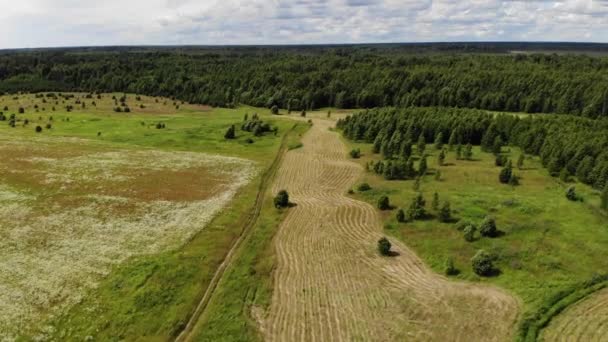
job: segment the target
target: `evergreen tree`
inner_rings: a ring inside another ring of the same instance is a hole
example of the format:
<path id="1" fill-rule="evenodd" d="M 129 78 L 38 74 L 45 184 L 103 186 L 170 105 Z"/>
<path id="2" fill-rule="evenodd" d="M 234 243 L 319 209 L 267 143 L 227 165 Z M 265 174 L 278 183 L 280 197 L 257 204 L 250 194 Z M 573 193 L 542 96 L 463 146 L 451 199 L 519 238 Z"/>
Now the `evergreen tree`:
<path id="1" fill-rule="evenodd" d="M 472 150 L 472 146 L 470 143 L 466 145 L 464 153 L 464 159 L 468 160 L 472 160 L 473 154 Z"/>
<path id="2" fill-rule="evenodd" d="M 434 179 L 437 181 L 441 181 L 441 172 L 440 170 L 436 170 Z"/>
<path id="3" fill-rule="evenodd" d="M 457 144 L 457 141 L 456 130 L 453 130 L 451 133 L 448 143 L 448 150 L 451 151 L 452 151 L 453 147 Z"/>
<path id="4" fill-rule="evenodd" d="M 381 196 L 378 201 L 377 207 L 381 210 L 389 210 L 390 208 L 390 202 L 388 197 L 386 196 Z"/>
<path id="5" fill-rule="evenodd" d="M 392 246 L 388 239 L 385 236 L 378 241 L 378 249 L 379 253 L 383 256 L 389 256 L 391 255 L 391 251 L 390 251 Z"/>
<path id="6" fill-rule="evenodd" d="M 421 193 L 418 193 L 412 201 L 409 208 L 408 207 L 407 215 L 410 220 L 415 220 L 424 218 L 426 216 L 425 205 L 426 203 Z"/>
<path id="7" fill-rule="evenodd" d="M 419 163 L 419 168 L 418 173 L 420 176 L 424 176 L 428 170 L 427 161 L 426 155 L 423 155 Z"/>
<path id="8" fill-rule="evenodd" d="M 456 275 L 460 272 L 455 268 L 454 263 L 452 258 L 447 258 L 446 261 L 445 265 L 444 270 L 445 275 L 450 276 Z"/>
<path id="9" fill-rule="evenodd" d="M 571 201 L 576 201 L 579 199 L 575 189 L 575 186 L 571 186 L 567 189 L 566 194 L 566 198 Z"/>
<path id="10" fill-rule="evenodd" d="M 410 140 L 406 140 L 401 144 L 400 151 L 400 155 L 404 160 L 408 160 L 412 154 L 412 143 Z"/>
<path id="11" fill-rule="evenodd" d="M 420 189 L 421 178 L 420 177 L 416 177 L 416 178 L 413 184 L 413 190 L 415 191 L 419 191 Z"/>
<path id="12" fill-rule="evenodd" d="M 438 156 L 438 163 L 441 167 L 442 166 L 444 165 L 446 156 L 444 150 L 441 150 Z"/>
<path id="13" fill-rule="evenodd" d="M 451 219 L 451 212 L 450 203 L 446 200 L 441 207 L 438 214 L 438 218 L 440 222 L 448 223 Z"/>
<path id="14" fill-rule="evenodd" d="M 289 206 L 289 196 L 286 190 L 280 190 L 274 199 L 274 204 L 276 208 L 284 208 L 288 206 Z"/>
<path id="15" fill-rule="evenodd" d="M 517 168 L 521 170 L 523 168 L 525 159 L 525 154 L 523 153 L 521 153 L 517 161 Z"/>
<path id="16" fill-rule="evenodd" d="M 479 250 L 472 259 L 472 266 L 473 270 L 477 275 L 484 276 L 488 276 L 492 274 L 493 270 L 493 259 L 490 254 L 483 250 Z"/>
<path id="17" fill-rule="evenodd" d="M 464 239 L 468 242 L 470 242 L 474 241 L 475 237 L 475 233 L 477 229 L 474 225 L 467 225 L 463 230 L 463 235 Z"/>
<path id="18" fill-rule="evenodd" d="M 508 184 L 511 179 L 512 175 L 513 175 L 512 170 L 512 165 L 511 161 L 509 161 L 506 166 L 502 169 L 499 175 L 499 181 L 504 184 Z"/>
<path id="19" fill-rule="evenodd" d="M 457 160 L 461 160 L 462 158 L 462 145 L 460 144 L 458 144 L 456 150 L 456 158 Z"/>
<path id="20" fill-rule="evenodd" d="M 414 162 L 412 157 L 409 157 L 407 161 L 405 166 L 404 175 L 405 173 L 405 178 L 410 179 L 416 177 L 416 171 L 414 167 Z"/>
<path id="21" fill-rule="evenodd" d="M 439 202 L 439 196 L 437 192 L 436 191 L 433 195 L 432 205 L 432 209 L 435 211 L 438 211 L 439 209 L 440 200 Z"/>
<path id="22" fill-rule="evenodd" d="M 504 145 L 502 138 L 499 136 L 497 136 L 494 141 L 492 148 L 492 153 L 496 155 L 500 154 L 502 151 L 503 143 Z"/>
<path id="23" fill-rule="evenodd" d="M 487 152 L 492 151 L 495 142 L 497 137 L 499 136 L 495 123 L 492 123 L 487 129 L 483 136 L 483 137 L 481 141 L 481 146 L 482 150 Z"/>
<path id="24" fill-rule="evenodd" d="M 567 168 L 564 167 L 560 172 L 559 174 L 559 178 L 562 182 L 566 183 L 570 181 L 570 175 Z"/>
<path id="25" fill-rule="evenodd" d="M 426 147 L 426 143 L 425 139 L 424 134 L 421 133 L 418 139 L 417 146 L 417 151 L 420 156 L 421 156 L 424 154 Z"/>
<path id="26" fill-rule="evenodd" d="M 397 212 L 396 217 L 397 222 L 399 222 L 401 223 L 406 221 L 405 211 L 404 213 L 403 209 L 399 209 Z"/>
<path id="27" fill-rule="evenodd" d="M 227 139 L 235 139 L 236 137 L 235 130 L 235 126 L 233 125 L 230 127 L 229 127 L 224 136 L 226 140 Z"/>
<path id="28" fill-rule="evenodd" d="M 494 218 L 487 216 L 484 220 L 480 226 L 480 234 L 481 236 L 490 237 L 494 237 L 496 236 L 498 232 Z"/>
<path id="29" fill-rule="evenodd" d="M 443 148 L 443 134 L 444 133 L 440 132 L 435 136 L 435 140 L 434 143 L 435 149 L 440 150 Z"/>

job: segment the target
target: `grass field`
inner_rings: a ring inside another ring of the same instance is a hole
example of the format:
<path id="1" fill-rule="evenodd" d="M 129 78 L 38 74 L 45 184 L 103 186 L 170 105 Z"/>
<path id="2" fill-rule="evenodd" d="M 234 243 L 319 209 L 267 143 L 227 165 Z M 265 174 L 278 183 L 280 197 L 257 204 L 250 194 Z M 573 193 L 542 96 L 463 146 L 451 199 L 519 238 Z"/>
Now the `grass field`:
<path id="1" fill-rule="evenodd" d="M 448 154 L 445 166 L 437 166 L 437 152 L 430 144 L 427 149 L 430 172 L 421 180 L 420 190 L 427 202 L 426 209 L 432 214 L 429 219 L 401 224 L 395 219 L 396 210 L 382 212 L 386 235 L 402 241 L 415 250 L 436 272 L 443 273 L 447 259 L 451 257 L 460 273 L 456 278 L 469 281 L 493 283 L 511 291 L 519 297 L 523 305 L 523 317 L 528 317 L 550 302 L 554 296 L 587 280 L 607 269 L 608 261 L 602 257 L 608 240 L 608 217 L 598 209 L 599 197 L 597 192 L 582 184 L 576 184 L 577 192 L 585 199 L 581 203 L 566 200 L 565 191 L 568 185 L 550 177 L 537 158 L 527 157 L 522 170 L 514 169 L 515 174 L 521 177 L 521 184 L 517 186 L 503 185 L 498 182 L 499 167 L 494 166 L 494 156 L 474 148 L 474 161 L 456 160 L 454 151 Z M 380 195 L 388 195 L 393 206 L 406 210 L 416 193 L 413 181 L 388 181 L 368 171 L 359 182 L 370 183 L 372 190 L 354 193 L 354 197 L 375 205 Z M 458 220 L 467 220 L 479 224 L 488 215 L 495 217 L 501 236 L 494 238 L 481 238 L 478 234 L 474 242 L 467 242 L 454 223 L 441 223 L 434 217 L 438 214 L 430 208 L 435 191 L 439 194 L 440 200 L 450 202 L 454 217 Z M 470 259 L 481 248 L 495 255 L 500 274 L 490 278 L 480 278 L 472 272 Z M 371 145 L 348 142 L 351 147 L 361 149 L 363 156 L 358 161 L 363 165 L 372 160 L 378 160 L 380 156 L 371 154 Z M 520 151 L 512 147 L 506 154 L 513 160 L 517 160 Z M 442 180 L 435 180 L 434 173 L 439 168 Z"/>
<path id="2" fill-rule="evenodd" d="M 19 335 L 26 338 L 51 336 L 57 339 L 83 339 L 89 335 L 104 339 L 167 339 L 181 329 L 216 269 L 240 232 L 256 195 L 262 171 L 269 166 L 278 151 L 282 134 L 293 126 L 292 122 L 271 118 L 267 111 L 253 108 L 217 109 L 178 103 L 179 109 L 168 99 L 128 95 L 126 102 L 131 109 L 129 113 L 115 113 L 113 97 L 120 98 L 123 94 L 102 94 L 100 98 L 85 99 L 86 94 L 77 94 L 72 98 L 40 98 L 30 94 L 0 98 L 0 109 L 6 116 L 15 113 L 17 119 L 14 129 L 5 121 L 0 123 L 3 180 L 0 192 L 4 216 L 0 221 L 1 249 L 2 297 L 15 305 L 2 307 L 0 315 L 1 338 Z M 271 133 L 259 138 L 237 129 L 237 139 L 226 141 L 223 135 L 231 124 L 239 125 L 245 115 L 255 112 L 279 128 L 278 136 Z M 35 297 L 19 292 L 24 290 L 37 292 Z M 75 106 L 70 112 L 65 109 L 67 105 Z M 155 128 L 161 122 L 165 128 Z"/>

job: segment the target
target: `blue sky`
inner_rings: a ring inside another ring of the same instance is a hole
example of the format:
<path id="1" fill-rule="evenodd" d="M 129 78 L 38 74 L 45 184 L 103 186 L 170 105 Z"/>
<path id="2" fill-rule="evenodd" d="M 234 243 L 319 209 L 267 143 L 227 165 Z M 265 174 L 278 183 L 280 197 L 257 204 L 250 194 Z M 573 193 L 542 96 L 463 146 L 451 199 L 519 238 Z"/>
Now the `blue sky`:
<path id="1" fill-rule="evenodd" d="M 100 0 L 0 0 L 0 21 L 1 25 L 0 48 L 101 45 L 206 44 L 294 44 L 384 42 L 458 41 L 577 41 L 608 42 L 608 0 L 353 0 Z"/>

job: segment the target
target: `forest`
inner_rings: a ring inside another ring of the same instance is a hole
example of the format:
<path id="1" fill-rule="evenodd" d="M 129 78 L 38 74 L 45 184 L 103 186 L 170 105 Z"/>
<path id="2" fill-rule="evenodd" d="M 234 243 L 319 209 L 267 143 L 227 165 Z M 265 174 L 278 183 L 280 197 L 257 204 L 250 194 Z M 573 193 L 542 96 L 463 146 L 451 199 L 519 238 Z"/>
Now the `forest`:
<path id="1" fill-rule="evenodd" d="M 483 45 L 469 47 L 440 45 L 417 45 L 408 48 L 384 45 L 351 47 L 343 46 L 308 47 L 172 48 L 124 48 L 15 50 L 0 52 L 0 93 L 52 91 L 123 92 L 170 97 L 192 103 L 226 107 L 233 107 L 242 104 L 268 108 L 275 106 L 289 110 L 307 110 L 328 107 L 344 108 L 405 107 L 439 106 L 515 112 L 572 114 L 592 118 L 608 116 L 608 58 L 599 56 L 546 53 L 504 54 L 504 50 L 511 46 Z"/>
<path id="2" fill-rule="evenodd" d="M 505 114 L 493 115 L 477 110 L 445 108 L 407 108 L 403 109 L 385 108 L 364 111 L 339 121 L 337 125 L 349 139 L 373 143 L 374 152 L 381 153 L 385 159 L 390 161 L 398 177 L 390 176 L 386 178 L 402 178 L 413 177 L 409 160 L 412 154 L 411 145 L 423 146 L 427 143 L 444 144 L 459 151 L 465 144 L 480 145 L 487 152 L 499 150 L 504 146 L 518 146 L 527 154 L 540 156 L 542 164 L 546 167 L 551 175 L 567 180 L 571 176 L 598 189 L 603 189 L 608 183 L 608 120 L 602 119 L 596 120 L 571 116 L 529 116 L 522 118 L 515 115 Z"/>

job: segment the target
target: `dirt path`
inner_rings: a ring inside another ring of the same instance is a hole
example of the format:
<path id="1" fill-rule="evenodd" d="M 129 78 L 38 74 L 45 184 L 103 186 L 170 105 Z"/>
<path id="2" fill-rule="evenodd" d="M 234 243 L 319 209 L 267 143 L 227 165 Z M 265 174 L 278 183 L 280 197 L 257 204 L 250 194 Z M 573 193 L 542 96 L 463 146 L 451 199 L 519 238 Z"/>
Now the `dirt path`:
<path id="1" fill-rule="evenodd" d="M 345 147 L 336 133 L 328 131 L 333 123 L 325 120 L 315 120 L 314 125 L 303 139 L 303 148 L 288 152 L 279 170 L 273 190 L 287 189 L 295 206 L 290 211 L 275 237 L 278 265 L 275 273 L 272 303 L 264 317 L 260 329 L 267 341 L 361 341 L 418 340 L 505 341 L 511 339 L 519 303 L 512 297 L 497 288 L 450 281 L 434 273 L 406 246 L 392 238 L 393 248 L 401 255 L 390 258 L 380 257 L 376 251 L 377 240 L 382 236 L 382 227 L 375 209 L 368 204 L 348 198 L 345 194 L 363 172 L 361 166 L 347 159 Z"/>
<path id="2" fill-rule="evenodd" d="M 555 317 L 543 332 L 540 340 L 549 341 L 606 341 L 608 334 L 608 289 L 604 289 L 593 294 L 568 308 L 564 311 Z"/>

